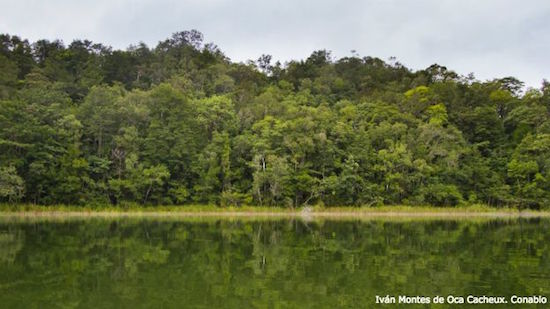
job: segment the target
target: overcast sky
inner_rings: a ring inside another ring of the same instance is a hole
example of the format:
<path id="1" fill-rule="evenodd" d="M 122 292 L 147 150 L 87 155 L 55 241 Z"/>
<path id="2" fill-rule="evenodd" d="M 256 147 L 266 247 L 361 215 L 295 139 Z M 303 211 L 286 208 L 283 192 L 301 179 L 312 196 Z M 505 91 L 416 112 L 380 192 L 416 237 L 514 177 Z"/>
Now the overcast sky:
<path id="1" fill-rule="evenodd" d="M 550 0 L 544 0 L 356 0 L 352 1 L 306 0 L 253 1 L 249 0 L 197 0 L 183 1 L 161 0 L 100 0 L 88 1 L 66 0 L 33 1 L 29 0 L 0 0 L 0 32 L 18 35 L 29 40 L 61 38 L 66 44 L 75 39 L 87 39 L 122 49 L 141 41 L 153 46 L 177 31 L 196 29 L 204 33 L 205 41 L 217 44 L 226 55 L 236 62 L 256 59 L 262 54 L 271 54 L 277 60 L 305 59 L 313 50 L 328 49 L 337 57 L 349 56 L 354 49 L 362 56 L 376 56 L 385 60 L 392 56 L 408 67 L 420 70 L 436 62 L 464 75 L 473 72 L 477 78 L 483 80 L 497 77 L 514 76 L 524 81 L 527 86 L 539 87 L 543 78 L 550 79 Z"/>

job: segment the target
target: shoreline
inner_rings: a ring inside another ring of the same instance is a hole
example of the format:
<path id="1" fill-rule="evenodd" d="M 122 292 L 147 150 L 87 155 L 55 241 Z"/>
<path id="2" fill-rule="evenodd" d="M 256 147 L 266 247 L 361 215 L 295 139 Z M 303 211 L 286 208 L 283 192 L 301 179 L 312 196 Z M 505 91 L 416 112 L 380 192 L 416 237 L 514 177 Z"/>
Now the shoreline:
<path id="1" fill-rule="evenodd" d="M 328 219 L 338 219 L 401 218 L 405 219 L 410 218 L 456 219 L 461 218 L 501 218 L 505 219 L 528 218 L 550 218 L 550 211 L 520 210 L 508 208 L 502 209 L 481 206 L 452 208 L 436 207 L 387 206 L 363 208 L 345 207 L 323 208 L 300 208 L 296 209 L 253 207 L 230 207 L 224 208 L 213 206 L 178 206 L 142 207 L 126 209 L 120 208 L 80 208 L 76 206 L 40 206 L 32 205 L 5 207 L 0 208 L 0 218 L 267 218 Z"/>

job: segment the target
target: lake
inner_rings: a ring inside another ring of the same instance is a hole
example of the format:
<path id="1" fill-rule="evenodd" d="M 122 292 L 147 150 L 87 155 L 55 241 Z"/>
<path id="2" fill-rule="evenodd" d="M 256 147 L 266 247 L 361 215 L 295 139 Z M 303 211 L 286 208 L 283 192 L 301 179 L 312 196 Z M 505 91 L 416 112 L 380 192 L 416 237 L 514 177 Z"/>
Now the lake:
<path id="1" fill-rule="evenodd" d="M 384 306 L 374 303 L 377 295 L 443 296 L 492 295 L 509 297 L 513 295 L 543 295 L 550 298 L 550 220 L 538 218 L 522 219 L 447 219 L 413 220 L 397 219 L 327 220 L 276 219 L 120 218 L 82 219 L 26 219 L 4 218 L 0 220 L 0 307 L 5 308 L 343 308 L 374 308 Z M 537 305 L 516 305 L 520 307 L 536 308 Z M 440 309 L 450 305 L 435 305 Z"/>

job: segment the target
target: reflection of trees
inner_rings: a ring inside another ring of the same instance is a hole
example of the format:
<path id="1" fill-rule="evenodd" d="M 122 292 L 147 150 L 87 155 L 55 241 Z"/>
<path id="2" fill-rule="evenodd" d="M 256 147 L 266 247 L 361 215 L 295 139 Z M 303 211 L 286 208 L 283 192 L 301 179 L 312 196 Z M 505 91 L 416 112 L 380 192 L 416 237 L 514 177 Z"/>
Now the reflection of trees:
<path id="1" fill-rule="evenodd" d="M 78 307 L 179 307 L 185 305 L 196 307 L 360 307 L 372 303 L 375 294 L 445 295 L 449 293 L 456 295 L 472 293 L 498 295 L 548 293 L 550 262 L 548 221 L 510 222 L 494 221 L 477 223 L 464 221 L 389 222 L 383 221 L 355 222 L 325 221 L 233 221 L 227 220 L 199 222 L 111 221 L 94 220 L 85 222 L 18 224 L 0 225 L 0 293 L 7 307 L 27 302 L 28 306 Z"/>
<path id="2" fill-rule="evenodd" d="M 12 231 L 0 231 L 0 264 L 13 264 L 16 258 L 16 255 L 20 250 L 23 246 L 23 240 L 22 233 L 18 230 Z"/>

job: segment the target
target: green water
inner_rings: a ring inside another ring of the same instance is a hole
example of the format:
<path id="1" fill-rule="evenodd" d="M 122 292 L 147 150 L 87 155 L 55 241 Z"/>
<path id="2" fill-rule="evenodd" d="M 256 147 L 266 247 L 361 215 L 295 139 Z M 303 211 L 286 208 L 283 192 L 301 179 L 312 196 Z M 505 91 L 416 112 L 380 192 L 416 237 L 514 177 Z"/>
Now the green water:
<path id="1" fill-rule="evenodd" d="M 390 221 L 378 220 L 365 221 L 235 220 L 213 220 L 98 219 L 24 222 L 3 219 L 0 223 L 0 308 L 343 308 L 376 308 L 375 295 L 422 295 L 432 297 L 438 295 L 544 295 L 550 298 L 550 221 L 541 219 L 497 221 L 439 220 Z M 536 305 L 518 305 L 513 308 L 537 308 Z"/>

